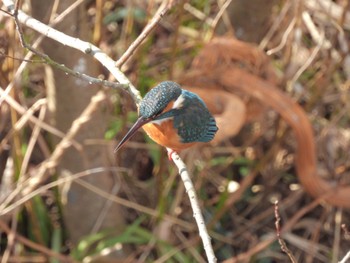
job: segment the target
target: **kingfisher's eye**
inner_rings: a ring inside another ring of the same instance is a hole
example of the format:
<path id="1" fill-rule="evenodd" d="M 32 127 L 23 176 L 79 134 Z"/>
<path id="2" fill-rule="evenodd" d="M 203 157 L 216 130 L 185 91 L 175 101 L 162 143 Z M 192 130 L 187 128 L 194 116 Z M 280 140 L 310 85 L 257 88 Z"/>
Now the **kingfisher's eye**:
<path id="1" fill-rule="evenodd" d="M 176 82 L 166 81 L 162 82 L 148 92 L 144 97 L 140 104 L 139 113 L 146 118 L 153 117 L 153 118 L 162 114 L 164 110 L 172 100 L 174 100 L 180 96 L 182 91 L 180 86 Z"/>

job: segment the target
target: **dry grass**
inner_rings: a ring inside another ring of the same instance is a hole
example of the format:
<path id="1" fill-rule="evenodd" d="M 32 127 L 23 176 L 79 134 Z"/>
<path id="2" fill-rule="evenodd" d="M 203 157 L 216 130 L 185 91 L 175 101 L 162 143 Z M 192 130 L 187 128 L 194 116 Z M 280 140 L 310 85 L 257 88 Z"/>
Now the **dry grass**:
<path id="1" fill-rule="evenodd" d="M 220 262 L 289 262 L 291 258 L 282 251 L 277 239 L 277 232 L 297 262 L 338 262 L 349 252 L 350 202 L 348 187 L 350 175 L 350 89 L 349 12 L 349 1 L 312 0 L 300 1 L 285 0 L 274 7 L 268 31 L 260 43 L 253 45 L 234 40 L 231 35 L 212 41 L 219 16 L 224 9 L 215 1 L 195 1 L 174 7 L 138 48 L 132 57 L 123 64 L 122 69 L 134 85 L 143 93 L 161 80 L 174 79 L 189 87 L 203 89 L 205 100 L 216 99 L 221 102 L 217 110 L 217 118 L 222 118 L 229 97 L 246 107 L 222 119 L 233 126 L 216 144 L 193 148 L 183 154 L 194 181 L 213 240 L 214 249 Z M 1 233 L 0 248 L 3 261 L 44 262 L 47 258 L 65 260 L 99 259 L 102 251 L 113 256 L 115 263 L 122 250 L 125 257 L 122 262 L 205 262 L 189 203 L 175 168 L 167 159 L 165 150 L 149 142 L 141 133 L 115 158 L 112 151 L 115 141 L 102 138 L 93 138 L 82 143 L 74 140 L 86 121 L 91 123 L 94 109 L 107 105 L 106 112 L 115 114 L 107 133 L 120 139 L 135 116 L 127 113 L 135 109 L 125 93 L 100 93 L 73 124 L 69 132 L 63 133 L 48 124 L 46 81 L 49 71 L 33 57 L 25 69 L 18 68 L 25 53 L 18 40 L 13 20 L 0 12 L 0 49 L 5 56 L 1 57 L 0 85 L 2 89 L 13 86 L 5 101 L 0 101 L 0 193 Z M 114 59 L 120 58 L 158 9 L 157 1 L 97 1 L 86 8 L 94 35 L 94 41 Z M 127 224 L 121 236 L 102 228 L 88 237 L 81 237 L 81 244 L 71 244 L 62 217 L 63 205 L 57 185 L 75 179 L 81 186 L 111 202 L 120 204 L 123 208 L 122 216 Z M 94 168 L 65 177 L 56 168 L 68 147 L 75 147 L 83 155 L 89 144 L 98 144 L 108 148 L 111 167 Z M 117 188 L 110 193 L 78 178 L 91 174 L 99 174 L 101 170 L 117 172 Z M 44 172 L 47 176 L 37 189 L 29 188 L 27 179 Z M 16 193 L 25 190 L 27 195 L 26 204 L 16 205 Z M 59 137 L 58 149 L 52 149 L 50 136 Z M 276 230 L 276 211 L 274 205 L 279 200 L 279 224 Z M 231 32 L 233 26 L 227 24 L 229 14 L 224 12 L 227 34 Z M 32 32 L 24 27 L 24 35 L 32 41 Z M 334 192 L 327 192 L 332 185 L 339 185 Z M 303 122 L 296 121 L 294 116 L 304 116 Z M 240 184 L 238 189 L 232 189 L 236 182 Z M 239 118 L 239 128 L 234 125 Z"/>

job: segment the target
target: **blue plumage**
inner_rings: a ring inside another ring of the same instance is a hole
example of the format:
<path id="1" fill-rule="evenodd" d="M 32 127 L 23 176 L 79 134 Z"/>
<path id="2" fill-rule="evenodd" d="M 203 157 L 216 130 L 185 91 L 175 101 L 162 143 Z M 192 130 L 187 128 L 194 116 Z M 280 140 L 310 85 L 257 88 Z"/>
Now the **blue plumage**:
<path id="1" fill-rule="evenodd" d="M 115 153 L 135 134 L 138 129 L 142 127 L 151 138 L 157 143 L 175 151 L 179 151 L 192 146 L 196 142 L 208 142 L 213 139 L 218 129 L 214 118 L 210 113 L 202 99 L 197 95 L 189 91 L 182 89 L 176 82 L 166 81 L 161 83 L 147 93 L 139 106 L 139 118 L 128 132 L 119 143 L 115 149 Z"/>
<path id="2" fill-rule="evenodd" d="M 177 83 L 169 81 L 161 83 L 146 94 L 140 105 L 139 114 L 145 118 L 152 118 L 152 121 L 156 122 L 166 119 L 173 119 L 173 123 L 176 130 L 183 143 L 200 142 L 208 142 L 213 139 L 218 129 L 214 118 L 210 113 L 202 99 L 197 95 L 189 91 L 181 89 L 181 88 Z M 171 101 L 175 102 L 174 106 L 177 106 L 165 112 L 162 112 Z"/>
<path id="3" fill-rule="evenodd" d="M 164 81 L 159 84 L 148 92 L 143 99 L 140 104 L 139 111 L 140 116 L 146 118 L 150 118 L 159 115 L 170 102 L 176 100 L 181 94 L 181 87 L 177 83 L 169 81 Z"/>
<path id="4" fill-rule="evenodd" d="M 217 130 L 218 130 L 215 120 L 210 113 L 207 108 L 205 104 L 199 96 L 193 93 L 186 90 L 182 90 L 182 96 L 184 97 L 184 101 L 182 107 L 177 110 L 173 120 L 174 122 L 174 126 L 178 131 L 178 133 L 184 143 L 199 142 L 207 142 L 211 141 L 214 137 Z"/>

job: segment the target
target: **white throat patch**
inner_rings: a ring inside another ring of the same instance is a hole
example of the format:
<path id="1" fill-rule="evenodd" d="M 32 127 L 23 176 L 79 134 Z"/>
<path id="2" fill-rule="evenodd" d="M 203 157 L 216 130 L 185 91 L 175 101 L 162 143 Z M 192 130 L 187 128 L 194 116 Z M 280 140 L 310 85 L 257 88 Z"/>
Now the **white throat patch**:
<path id="1" fill-rule="evenodd" d="M 173 109 L 178 109 L 182 107 L 183 106 L 184 98 L 182 94 L 176 99 L 176 100 L 173 105 L 172 108 Z"/>
<path id="2" fill-rule="evenodd" d="M 158 120 L 154 120 L 149 123 L 151 123 L 156 124 L 160 126 L 163 122 L 170 120 L 172 117 L 167 117 L 169 118 L 166 118 Z"/>

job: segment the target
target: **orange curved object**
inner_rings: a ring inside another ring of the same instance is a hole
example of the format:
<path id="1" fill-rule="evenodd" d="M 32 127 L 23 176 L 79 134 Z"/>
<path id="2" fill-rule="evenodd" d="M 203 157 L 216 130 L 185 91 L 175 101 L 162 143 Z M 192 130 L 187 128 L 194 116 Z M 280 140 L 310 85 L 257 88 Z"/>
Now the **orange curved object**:
<path id="1" fill-rule="evenodd" d="M 280 114 L 293 130 L 297 144 L 295 156 L 295 164 L 298 178 L 307 193 L 316 198 L 323 198 L 328 203 L 339 207 L 350 208 L 350 186 L 337 184 L 338 182 L 324 179 L 317 173 L 317 164 L 315 140 L 312 127 L 306 114 L 302 108 L 276 86 L 277 81 L 271 72 L 271 65 L 269 62 L 268 57 L 255 46 L 234 39 L 222 38 L 216 38 L 206 45 L 192 63 L 193 70 L 188 73 L 183 77 L 181 82 L 195 87 L 199 87 L 204 90 L 221 91 L 228 93 L 238 93 L 254 98 L 262 104 L 270 107 Z M 215 104 L 215 100 L 214 96 L 203 96 L 204 100 L 209 106 Z"/>
<path id="2" fill-rule="evenodd" d="M 239 82 L 235 83 L 236 88 L 238 87 L 250 95 L 260 100 L 278 112 L 283 118 L 293 129 L 297 141 L 296 158 L 295 162 L 296 166 L 297 174 L 299 180 L 309 194 L 316 198 L 325 197 L 325 201 L 333 205 L 350 208 L 350 186 L 338 185 L 333 182 L 325 180 L 319 176 L 317 172 L 316 149 L 312 127 L 303 109 L 289 97 L 283 93 L 276 87 L 267 83 L 259 78 L 251 75 L 241 70 L 235 68 L 222 72 L 220 79 L 220 83 L 225 86 L 232 85 L 232 78 L 237 80 L 244 79 L 244 83 Z"/>

